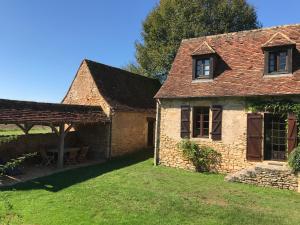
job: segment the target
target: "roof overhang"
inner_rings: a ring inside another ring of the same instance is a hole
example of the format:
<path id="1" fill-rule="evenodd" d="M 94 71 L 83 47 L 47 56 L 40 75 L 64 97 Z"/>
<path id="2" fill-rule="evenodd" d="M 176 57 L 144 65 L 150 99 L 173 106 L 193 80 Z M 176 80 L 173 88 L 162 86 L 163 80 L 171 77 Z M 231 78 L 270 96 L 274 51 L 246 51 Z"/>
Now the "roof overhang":
<path id="1" fill-rule="evenodd" d="M 40 125 L 45 124 L 49 124 L 56 125 L 64 123 L 67 124 L 86 124 L 104 122 L 110 122 L 109 118 L 107 117 L 100 106 L 69 105 L 67 104 L 42 103 L 38 102 L 20 101 L 12 100 L 0 99 L 0 123 L 5 124 L 27 123 Z"/>

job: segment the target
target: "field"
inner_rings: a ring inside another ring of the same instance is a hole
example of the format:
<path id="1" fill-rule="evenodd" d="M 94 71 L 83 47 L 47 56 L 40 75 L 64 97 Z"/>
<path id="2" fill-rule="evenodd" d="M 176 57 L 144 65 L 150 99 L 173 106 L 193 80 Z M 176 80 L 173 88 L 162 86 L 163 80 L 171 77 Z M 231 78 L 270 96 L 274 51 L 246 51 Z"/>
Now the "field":
<path id="1" fill-rule="evenodd" d="M 3 136 L 20 135 L 24 135 L 24 133 L 21 129 L 14 125 L 0 125 L 0 137 Z M 51 129 L 49 127 L 43 126 L 34 126 L 30 131 L 29 133 L 32 134 L 43 133 L 47 133 L 51 132 Z"/>
<path id="2" fill-rule="evenodd" d="M 147 154 L 139 155 L 118 159 L 102 164 L 65 172 L 18 185 L 12 188 L 2 189 L 0 193 L 0 218 L 1 224 L 60 225 L 126 224 L 133 225 L 151 224 L 156 225 L 160 224 L 165 225 L 170 224 L 182 225 L 186 224 L 209 225 L 240 225 L 278 225 L 282 224 L 291 225 L 300 225 L 300 195 L 294 192 L 267 188 L 262 188 L 243 184 L 229 183 L 225 182 L 223 175 L 195 173 L 161 166 L 155 168 L 152 164 L 152 158 Z"/>

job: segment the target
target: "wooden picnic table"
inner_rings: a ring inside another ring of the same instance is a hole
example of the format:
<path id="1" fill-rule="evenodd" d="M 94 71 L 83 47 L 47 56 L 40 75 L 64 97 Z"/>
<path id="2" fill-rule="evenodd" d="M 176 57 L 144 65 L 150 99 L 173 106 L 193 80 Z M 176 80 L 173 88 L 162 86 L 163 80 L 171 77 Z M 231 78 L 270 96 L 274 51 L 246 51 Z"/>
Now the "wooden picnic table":
<path id="1" fill-rule="evenodd" d="M 79 147 L 67 147 L 65 148 L 64 149 L 64 153 L 67 153 L 80 151 L 81 148 Z M 58 153 L 59 151 L 59 149 L 58 148 L 55 148 L 51 149 L 47 149 L 46 151 L 50 153 Z"/>

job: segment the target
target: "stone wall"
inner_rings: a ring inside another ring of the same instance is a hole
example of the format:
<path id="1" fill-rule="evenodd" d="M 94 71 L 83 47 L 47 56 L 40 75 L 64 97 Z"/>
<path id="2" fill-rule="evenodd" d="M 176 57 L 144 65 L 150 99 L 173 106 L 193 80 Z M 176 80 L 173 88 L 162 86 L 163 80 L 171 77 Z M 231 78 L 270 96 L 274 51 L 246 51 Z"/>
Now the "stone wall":
<path id="1" fill-rule="evenodd" d="M 99 158 L 103 158 L 107 156 L 108 152 L 109 137 L 107 136 L 109 133 L 109 124 L 96 124 L 92 125 L 87 125 L 76 127 L 76 131 L 72 131 L 67 134 L 65 138 L 65 147 L 79 147 L 83 145 L 89 146 L 90 148 L 88 155 L 94 159 Z M 52 133 L 45 134 L 37 134 L 21 135 L 17 136 L 6 143 L 0 143 L 0 158 L 7 160 L 11 158 L 15 158 L 25 153 L 39 152 L 41 148 L 47 149 L 52 148 L 57 148 L 59 143 L 59 138 L 56 134 Z M 0 138 L 6 138 L 5 136 L 1 136 Z"/>
<path id="2" fill-rule="evenodd" d="M 71 104 L 88 105 L 92 105 L 101 106 L 104 112 L 109 116 L 110 114 L 110 109 L 109 105 L 101 95 L 99 92 L 98 88 L 90 73 L 89 69 L 85 61 L 84 61 L 80 67 L 70 88 L 63 101 L 64 104 Z"/>
<path id="3" fill-rule="evenodd" d="M 57 135 L 53 133 L 49 133 L 45 134 L 37 134 L 21 135 L 17 136 L 9 142 L 0 144 L 0 157 L 5 160 L 12 159 L 10 158 L 15 158 L 25 153 L 29 153 L 38 152 L 42 148 L 57 148 L 59 141 L 59 139 Z M 65 145 L 68 146 L 76 146 L 77 141 L 78 137 L 76 132 L 70 132 L 66 137 L 65 141 Z M 3 135 L 1 138 L 5 138 Z"/>
<path id="4" fill-rule="evenodd" d="M 229 175 L 224 179 L 231 182 L 236 182 L 249 184 L 253 184 L 258 186 L 269 187 L 273 187 L 281 189 L 286 189 L 300 192 L 300 185 L 299 187 L 300 180 L 297 174 L 291 171 L 291 169 L 284 163 L 280 163 L 278 166 L 277 163 L 271 164 L 273 163 L 259 163 L 259 164 Z"/>
<path id="5" fill-rule="evenodd" d="M 181 140 L 180 133 L 181 110 L 181 106 L 189 104 L 191 107 L 196 106 L 201 106 L 222 105 L 223 107 L 222 132 L 222 141 L 214 141 L 210 138 L 190 138 L 200 145 L 210 146 L 222 154 L 222 162 L 219 169 L 220 172 L 231 172 L 240 170 L 255 163 L 246 161 L 246 140 L 247 118 L 247 113 L 245 110 L 245 103 L 243 99 L 225 99 L 217 98 L 219 99 L 203 100 L 188 100 L 190 101 L 182 100 L 161 100 L 161 113 L 159 135 L 160 140 L 158 148 L 159 159 L 159 163 L 163 165 L 187 169 L 194 169 L 193 165 L 184 159 L 180 151 L 176 148 L 176 144 Z M 210 111 L 210 132 L 211 130 L 211 124 L 212 116 Z M 192 110 L 190 121 L 192 121 Z M 192 125 L 191 127 L 191 134 L 192 132 Z"/>
<path id="6" fill-rule="evenodd" d="M 109 124 L 105 124 L 102 123 L 98 124 L 86 125 L 82 125 L 76 128 L 78 134 L 78 138 L 81 144 L 83 145 L 90 146 L 89 155 L 93 159 L 108 158 L 109 144 Z"/>
<path id="7" fill-rule="evenodd" d="M 93 105 L 101 106 L 106 115 L 112 118 L 111 139 L 111 156 L 118 156 L 133 152 L 133 151 L 140 150 L 147 147 L 147 117 L 155 118 L 155 113 L 147 112 L 127 112 L 113 111 L 109 105 L 100 93 L 96 84 L 91 75 L 86 62 L 83 62 L 79 69 L 73 82 L 66 96 L 63 101 L 63 103 L 68 104 Z M 99 149 L 95 152 L 104 152 L 107 157 L 109 156 L 108 149 L 109 149 L 110 129 L 109 125 L 106 125 L 99 130 L 97 127 L 95 130 L 89 129 L 90 134 L 84 129 L 81 133 L 85 139 L 93 137 L 93 147 Z"/>
<path id="8" fill-rule="evenodd" d="M 147 118 L 155 118 L 155 113 L 147 112 L 115 112 L 112 118 L 112 155 L 113 157 L 131 153 L 135 151 L 140 150 L 147 148 L 148 123 Z"/>

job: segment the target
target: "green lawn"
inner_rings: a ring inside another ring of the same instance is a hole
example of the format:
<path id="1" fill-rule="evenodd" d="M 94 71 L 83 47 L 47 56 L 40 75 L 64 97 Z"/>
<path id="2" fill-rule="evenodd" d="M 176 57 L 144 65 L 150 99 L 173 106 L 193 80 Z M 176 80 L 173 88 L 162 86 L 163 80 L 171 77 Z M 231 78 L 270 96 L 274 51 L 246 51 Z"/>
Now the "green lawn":
<path id="1" fill-rule="evenodd" d="M 84 225 L 103 224 L 113 225 L 117 224 L 140 225 L 149 224 L 158 225 L 175 224 L 182 225 L 187 224 L 208 225 L 212 224 L 219 225 L 225 224 L 232 225 L 240 224 L 245 225 L 249 224 L 258 225 L 300 224 L 300 194 L 289 191 L 285 191 L 268 188 L 261 188 L 247 185 L 224 182 L 224 176 L 218 175 L 193 173 L 175 169 L 162 167 L 153 167 L 151 158 L 136 156 L 112 161 L 105 164 L 74 170 L 40 179 L 0 191 L 0 200 L 1 224 L 7 224 L 8 219 L 12 225 L 22 224 L 39 225 L 65 225 L 80 224 Z"/>
<path id="2" fill-rule="evenodd" d="M 4 136 L 19 135 L 24 135 L 24 132 L 20 129 L 7 129 L 9 130 L 0 129 L 0 136 Z M 29 132 L 29 134 L 33 134 L 46 133 L 50 133 L 51 131 L 51 129 L 49 128 L 32 128 Z"/>

